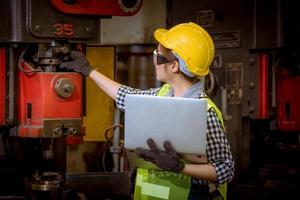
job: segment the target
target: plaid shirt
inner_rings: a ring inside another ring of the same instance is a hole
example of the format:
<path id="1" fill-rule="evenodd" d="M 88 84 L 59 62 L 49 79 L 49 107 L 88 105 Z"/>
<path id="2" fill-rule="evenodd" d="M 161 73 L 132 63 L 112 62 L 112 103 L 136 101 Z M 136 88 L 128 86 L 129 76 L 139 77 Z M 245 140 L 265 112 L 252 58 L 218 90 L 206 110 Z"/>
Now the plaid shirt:
<path id="1" fill-rule="evenodd" d="M 213 165 L 215 168 L 217 176 L 217 184 L 221 184 L 232 180 L 234 173 L 234 163 L 232 155 L 230 150 L 230 146 L 227 139 L 223 128 L 221 122 L 217 116 L 216 111 L 212 108 L 207 111 L 207 143 L 206 150 L 209 163 Z M 127 86 L 122 85 L 118 91 L 116 100 L 116 104 L 119 109 L 124 110 L 125 106 L 125 94 L 149 95 L 156 96 L 160 88 L 153 88 L 146 90 L 135 89 Z M 192 181 L 193 184 L 207 184 L 207 181 L 194 179 Z M 199 98 L 208 97 L 204 92 L 200 92 Z"/>

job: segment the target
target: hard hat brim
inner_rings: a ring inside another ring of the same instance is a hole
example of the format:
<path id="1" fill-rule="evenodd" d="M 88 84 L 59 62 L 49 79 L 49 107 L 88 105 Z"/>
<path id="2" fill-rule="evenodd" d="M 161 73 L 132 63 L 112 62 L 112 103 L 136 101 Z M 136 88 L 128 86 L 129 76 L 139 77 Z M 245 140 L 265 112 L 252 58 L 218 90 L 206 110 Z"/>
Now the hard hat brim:
<path id="1" fill-rule="evenodd" d="M 164 47 L 169 48 L 168 44 L 166 42 L 168 39 L 166 32 L 167 34 L 168 30 L 160 28 L 161 29 L 158 29 L 154 32 L 154 36 L 158 43 L 159 43 L 164 46 Z"/>

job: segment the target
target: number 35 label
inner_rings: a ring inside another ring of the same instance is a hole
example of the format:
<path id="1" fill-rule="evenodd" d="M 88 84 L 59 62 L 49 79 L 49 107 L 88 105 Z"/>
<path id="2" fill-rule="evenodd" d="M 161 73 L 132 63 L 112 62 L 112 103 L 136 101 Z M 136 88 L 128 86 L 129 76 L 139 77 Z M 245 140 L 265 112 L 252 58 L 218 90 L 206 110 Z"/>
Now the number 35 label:
<path id="1" fill-rule="evenodd" d="M 65 23 L 56 23 L 52 26 L 56 29 L 55 30 L 54 32 L 55 36 L 62 37 L 73 37 L 74 35 L 74 28 L 73 24 L 67 23 L 63 24 Z"/>

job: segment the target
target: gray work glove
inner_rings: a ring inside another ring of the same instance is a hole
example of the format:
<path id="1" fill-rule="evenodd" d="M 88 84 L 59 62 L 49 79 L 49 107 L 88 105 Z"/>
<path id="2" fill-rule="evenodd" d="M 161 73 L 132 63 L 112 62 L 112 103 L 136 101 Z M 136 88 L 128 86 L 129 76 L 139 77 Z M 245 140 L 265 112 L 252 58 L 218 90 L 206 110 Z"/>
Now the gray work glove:
<path id="1" fill-rule="evenodd" d="M 84 76 L 88 76 L 93 69 L 93 67 L 91 66 L 83 53 L 79 51 L 71 51 L 70 53 L 70 57 L 71 57 L 73 61 L 67 62 L 65 62 L 61 63 L 59 67 L 62 68 L 70 69 L 74 71 L 82 73 Z"/>
<path id="2" fill-rule="evenodd" d="M 150 150 L 145 149 L 141 148 L 137 148 L 136 151 L 137 155 L 147 161 L 149 161 L 153 163 L 160 168 L 164 170 L 172 171 L 177 173 L 181 172 L 184 167 L 184 163 L 181 162 L 178 154 L 173 147 L 169 141 L 165 141 L 163 144 L 165 151 L 159 149 L 152 138 L 151 140 L 151 138 L 147 140 L 148 147 L 149 145 Z"/>

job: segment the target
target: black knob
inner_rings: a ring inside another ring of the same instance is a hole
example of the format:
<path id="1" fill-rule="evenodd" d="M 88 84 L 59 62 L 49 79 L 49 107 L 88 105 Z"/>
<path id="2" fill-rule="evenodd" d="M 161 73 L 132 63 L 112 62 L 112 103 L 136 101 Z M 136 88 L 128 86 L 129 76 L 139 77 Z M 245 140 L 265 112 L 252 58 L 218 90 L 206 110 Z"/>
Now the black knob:
<path id="1" fill-rule="evenodd" d="M 134 8 L 132 7 L 136 6 L 137 2 L 137 0 L 122 0 L 122 4 L 127 8 Z"/>
<path id="2" fill-rule="evenodd" d="M 62 0 L 67 4 L 72 4 L 76 3 L 76 0 Z"/>

